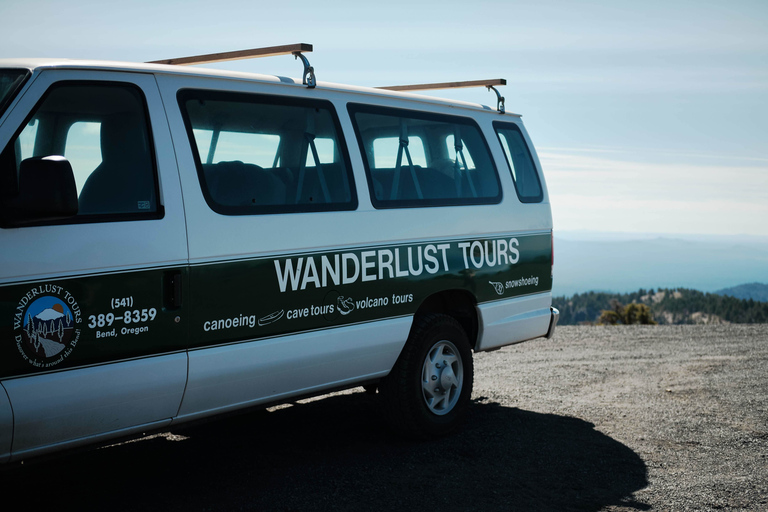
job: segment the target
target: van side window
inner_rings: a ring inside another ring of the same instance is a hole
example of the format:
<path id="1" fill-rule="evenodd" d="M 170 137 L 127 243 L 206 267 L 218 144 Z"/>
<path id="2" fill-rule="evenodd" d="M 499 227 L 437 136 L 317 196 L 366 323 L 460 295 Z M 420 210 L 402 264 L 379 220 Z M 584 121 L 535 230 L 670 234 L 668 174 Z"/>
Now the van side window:
<path id="1" fill-rule="evenodd" d="M 336 115 L 330 102 L 253 94 L 184 90 L 179 92 L 178 99 L 191 142 L 203 193 L 210 207 L 219 214 L 239 215 L 356 209 L 357 205 L 349 159 Z"/>
<path id="2" fill-rule="evenodd" d="M 377 208 L 416 207 L 498 203 L 502 196 L 497 173 L 486 142 L 474 121 L 468 118 L 350 103 L 348 107 L 362 152 L 371 192 L 372 204 Z"/>
<path id="3" fill-rule="evenodd" d="M 537 171 L 530 153 L 520 130 L 514 123 L 493 122 L 494 127 L 505 154 L 513 179 L 518 196 L 521 202 L 528 203 L 534 203 L 543 201 L 543 194 Z"/>
<path id="4" fill-rule="evenodd" d="M 0 178 L 13 189 L 18 186 L 20 163 L 26 159 L 53 156 L 64 156 L 69 162 L 73 171 L 78 197 L 78 215 L 65 222 L 84 222 L 130 220 L 145 218 L 157 218 L 159 211 L 155 162 L 147 119 L 145 100 L 140 90 L 132 84 L 108 82 L 64 82 L 52 85 L 31 115 L 4 149 L 0 158 Z"/>

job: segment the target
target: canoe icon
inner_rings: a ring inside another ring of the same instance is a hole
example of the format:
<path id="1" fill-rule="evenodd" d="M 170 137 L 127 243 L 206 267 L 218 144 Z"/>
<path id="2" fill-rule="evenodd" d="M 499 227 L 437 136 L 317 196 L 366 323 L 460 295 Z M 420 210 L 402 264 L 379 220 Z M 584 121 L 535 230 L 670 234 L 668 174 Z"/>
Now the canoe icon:
<path id="1" fill-rule="evenodd" d="M 284 314 L 284 310 L 279 310 L 263 317 L 258 320 L 258 325 L 261 326 L 267 325 L 276 321 L 282 318 Z"/>

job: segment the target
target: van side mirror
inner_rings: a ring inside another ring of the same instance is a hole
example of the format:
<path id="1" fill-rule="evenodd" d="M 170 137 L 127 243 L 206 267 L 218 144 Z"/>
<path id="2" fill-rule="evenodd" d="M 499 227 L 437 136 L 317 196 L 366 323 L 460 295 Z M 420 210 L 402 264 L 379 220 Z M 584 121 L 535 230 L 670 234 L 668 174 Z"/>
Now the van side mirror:
<path id="1" fill-rule="evenodd" d="M 65 219 L 78 214 L 78 195 L 71 164 L 63 156 L 30 157 L 22 161 L 19 168 L 18 195 L 2 197 L 2 206 L 0 210 L 0 222 L 3 227 L 17 227 L 41 222 Z"/>

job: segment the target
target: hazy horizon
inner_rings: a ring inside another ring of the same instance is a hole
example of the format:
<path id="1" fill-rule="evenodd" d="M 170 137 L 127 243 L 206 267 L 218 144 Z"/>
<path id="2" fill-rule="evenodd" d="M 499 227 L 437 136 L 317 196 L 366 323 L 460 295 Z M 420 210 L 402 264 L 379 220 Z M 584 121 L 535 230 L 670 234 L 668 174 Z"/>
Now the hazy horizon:
<path id="1" fill-rule="evenodd" d="M 369 86 L 506 78 L 509 85 L 499 88 L 509 112 L 521 113 L 541 160 L 551 197 L 555 231 L 587 229 L 597 231 L 738 234 L 768 236 L 768 67 L 768 2 L 754 0 L 714 1 L 668 0 L 594 2 L 490 0 L 470 3 L 453 0 L 414 2 L 394 0 L 386 5 L 337 0 L 321 3 L 298 0 L 289 4 L 229 0 L 219 2 L 127 0 L 118 4 L 55 0 L 0 2 L 0 57 L 52 57 L 142 61 L 301 42 L 314 44 L 314 52 L 307 55 L 320 81 Z M 289 56 L 212 64 L 208 67 L 299 77 L 302 63 Z M 495 94 L 482 88 L 434 91 L 432 95 L 495 106 Z"/>
<path id="2" fill-rule="evenodd" d="M 563 237 L 554 232 L 554 274 L 553 295 L 559 296 L 594 291 L 625 293 L 641 289 L 674 288 L 690 288 L 705 292 L 712 292 L 731 287 L 756 282 L 768 285 L 768 237 L 715 235 L 654 235 L 640 236 L 630 233 L 615 233 L 611 236 L 604 233 L 565 233 Z"/>
<path id="3" fill-rule="evenodd" d="M 590 241 L 613 241 L 644 240 L 661 238 L 697 241 L 715 240 L 722 241 L 741 241 L 760 244 L 768 244 L 768 235 L 753 235 L 740 233 L 726 234 L 717 234 L 694 232 L 689 233 L 679 232 L 633 232 L 611 231 L 599 231 L 584 229 L 561 230 L 554 228 L 554 235 L 555 239 Z"/>

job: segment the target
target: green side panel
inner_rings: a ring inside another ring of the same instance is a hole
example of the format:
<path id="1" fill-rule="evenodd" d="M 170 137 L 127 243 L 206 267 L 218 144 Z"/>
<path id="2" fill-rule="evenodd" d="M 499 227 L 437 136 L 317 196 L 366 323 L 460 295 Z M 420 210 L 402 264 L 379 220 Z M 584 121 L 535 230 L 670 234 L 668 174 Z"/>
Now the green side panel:
<path id="1" fill-rule="evenodd" d="M 541 234 L 356 248 L 331 252 L 297 254 L 184 267 L 36 281 L 0 287 L 0 378 L 45 372 L 228 343 L 327 328 L 414 314 L 427 297 L 446 290 L 467 290 L 479 304 L 551 290 L 551 235 Z M 174 305 L 173 292 L 180 292 L 181 305 Z"/>
<path id="2" fill-rule="evenodd" d="M 63 369 L 187 349 L 187 323 L 183 313 L 184 296 L 180 307 L 173 306 L 174 278 L 181 281 L 181 288 L 175 288 L 185 293 L 188 269 L 182 267 L 174 269 L 152 270 L 40 281 L 0 287 L 0 378 Z"/>
<path id="3" fill-rule="evenodd" d="M 464 290 L 472 294 L 478 303 L 487 302 L 551 290 L 551 235 L 547 234 L 443 241 L 416 244 L 380 246 L 322 253 L 294 254 L 270 258 L 227 262 L 195 266 L 189 272 L 193 292 L 190 325 L 190 347 L 199 347 L 241 340 L 247 340 L 413 314 L 429 295 L 446 290 Z"/>

